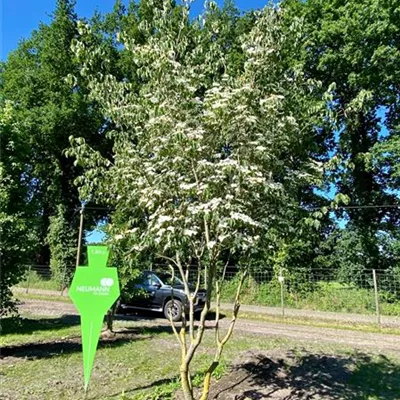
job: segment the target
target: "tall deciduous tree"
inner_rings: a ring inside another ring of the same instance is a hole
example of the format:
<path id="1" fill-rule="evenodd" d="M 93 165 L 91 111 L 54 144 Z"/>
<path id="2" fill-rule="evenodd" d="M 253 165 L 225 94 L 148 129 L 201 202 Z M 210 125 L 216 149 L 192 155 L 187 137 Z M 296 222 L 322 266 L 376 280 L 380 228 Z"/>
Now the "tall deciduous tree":
<path id="1" fill-rule="evenodd" d="M 29 149 L 25 141 L 21 138 L 18 124 L 14 120 L 14 111 L 11 103 L 2 101 L 0 109 L 0 137 L 1 149 L 0 172 L 0 261 L 1 265 L 0 274 L 0 285 L 1 289 L 0 302 L 0 315 L 14 310 L 14 304 L 12 298 L 11 287 L 16 284 L 23 275 L 34 253 L 34 247 L 37 243 L 37 232 L 35 224 L 37 218 L 35 201 L 31 195 L 30 185 L 32 177 L 29 165 Z"/>
<path id="2" fill-rule="evenodd" d="M 290 20 L 301 16 L 305 22 L 302 58 L 309 76 L 322 82 L 325 89 L 333 82 L 336 86 L 330 108 L 337 111 L 337 128 L 331 132 L 330 140 L 331 144 L 329 155 L 332 159 L 332 168 L 328 176 L 335 186 L 336 191 L 348 196 L 352 205 L 379 204 L 392 204 L 397 202 L 396 195 L 386 192 L 389 176 L 386 169 L 376 164 L 371 165 L 372 148 L 387 135 L 396 135 L 398 131 L 399 93 L 400 68 L 398 67 L 400 60 L 400 15 L 398 2 L 392 1 L 369 0 L 365 1 L 336 0 L 332 1 L 314 0 L 303 1 L 287 0 L 282 3 Z M 400 215 L 398 209 L 365 209 L 361 207 L 348 210 L 346 212 L 354 227 L 372 236 L 380 229 L 392 229 L 398 225 Z"/>
<path id="3" fill-rule="evenodd" d="M 58 0 L 55 12 L 49 25 L 41 24 L 38 30 L 33 32 L 30 38 L 21 42 L 17 49 L 10 54 L 1 73 L 2 95 L 13 107 L 13 120 L 18 126 L 19 141 L 27 143 L 29 156 L 26 161 L 30 172 L 29 192 L 38 208 L 36 213 L 42 217 L 37 221 L 39 238 L 36 259 L 32 258 L 31 263 L 50 264 L 50 250 L 47 240 L 52 215 L 56 215 L 61 204 L 64 211 L 63 218 L 70 224 L 69 231 L 71 236 L 61 245 L 68 246 L 77 238 L 77 215 L 73 219 L 75 207 L 80 206 L 77 189 L 74 184 L 74 180 L 79 173 L 72 160 L 65 157 L 64 150 L 69 147 L 68 136 L 73 135 L 82 136 L 99 149 L 104 142 L 104 122 L 95 105 L 86 99 L 84 82 L 78 79 L 72 87 L 66 78 L 79 69 L 71 49 L 71 42 L 77 35 L 77 17 L 74 11 L 74 0 Z M 72 255 L 67 263 L 75 264 Z"/>
<path id="4" fill-rule="evenodd" d="M 135 64 L 133 81 L 108 74 L 91 73 L 91 66 L 106 55 L 101 48 L 92 45 L 90 27 L 84 24 L 80 26 L 82 38 L 74 44 L 76 54 L 83 62 L 82 72 L 89 81 L 92 98 L 101 104 L 106 117 L 114 122 L 116 129 L 108 134 L 114 142 L 112 162 L 105 158 L 81 137 L 71 137 L 72 148 L 70 152 L 84 169 L 84 175 L 80 179 L 82 194 L 95 193 L 97 197 L 130 218 L 118 224 L 115 240 L 131 240 L 137 253 L 153 248 L 158 257 L 166 259 L 184 281 L 189 311 L 180 328 L 171 322 L 182 352 L 180 375 L 185 398 L 191 400 L 195 397 L 190 372 L 191 361 L 202 340 L 212 292 L 216 293 L 218 305 L 223 284 L 224 269 L 220 261 L 234 254 L 242 275 L 237 291 L 230 328 L 223 336 L 219 330 L 219 309 L 217 305 L 215 356 L 206 374 L 201 399 L 208 397 L 211 376 L 220 360 L 224 346 L 229 339 L 237 318 L 241 285 L 254 256 L 259 250 L 273 244 L 282 225 L 279 220 L 285 217 L 284 206 L 294 201 L 293 195 L 302 187 L 317 183 L 321 175 L 321 165 L 300 148 L 310 141 L 314 125 L 320 122 L 321 103 L 308 95 L 317 83 L 306 80 L 299 66 L 281 63 L 283 53 L 296 46 L 298 21 L 293 24 L 291 33 L 286 34 L 281 24 L 281 9 L 268 8 L 258 14 L 253 29 L 243 40 L 243 70 L 232 73 L 227 66 L 230 55 L 223 41 L 215 40 L 221 27 L 208 17 L 216 4 L 210 3 L 202 22 L 189 20 L 189 5 L 177 9 L 167 0 L 159 7 L 153 9 L 153 24 L 142 24 L 138 27 L 148 39 L 144 44 L 132 38 L 129 32 L 120 32 L 119 38 Z M 203 276 L 207 293 L 206 305 L 197 325 L 194 316 L 194 303 Z M 198 266 L 195 290 L 188 285 L 188 270 L 192 262 Z"/>
<path id="5" fill-rule="evenodd" d="M 400 41 L 400 10 L 398 2 L 374 0 L 361 1 L 337 0 L 332 1 L 312 0 L 304 1 L 286 0 L 282 3 L 289 21 L 300 16 L 305 20 L 301 59 L 309 76 L 322 82 L 322 91 L 335 82 L 332 102 L 328 105 L 337 114 L 337 127 L 325 136 L 326 153 L 332 161 L 327 169 L 326 182 L 331 184 L 330 190 L 346 195 L 352 206 L 361 206 L 336 212 L 336 216 L 349 218 L 348 232 L 338 233 L 341 240 L 336 241 L 336 233 L 332 240 L 344 254 L 352 248 L 346 242 L 348 236 L 356 235 L 358 248 L 362 249 L 364 268 L 388 266 L 388 259 L 380 250 L 380 232 L 387 232 L 390 237 L 397 230 L 400 222 L 400 208 L 363 208 L 364 205 L 387 205 L 398 204 L 398 193 L 392 190 L 395 182 L 396 158 L 393 148 L 398 132 L 400 97 L 399 81 L 400 77 Z M 349 251 L 346 264 L 350 273 L 359 263 L 353 253 Z M 337 252 L 333 251 L 329 265 L 337 265 Z M 378 162 L 372 162 L 374 153 L 378 156 Z M 347 261 L 354 258 L 354 266 Z"/>

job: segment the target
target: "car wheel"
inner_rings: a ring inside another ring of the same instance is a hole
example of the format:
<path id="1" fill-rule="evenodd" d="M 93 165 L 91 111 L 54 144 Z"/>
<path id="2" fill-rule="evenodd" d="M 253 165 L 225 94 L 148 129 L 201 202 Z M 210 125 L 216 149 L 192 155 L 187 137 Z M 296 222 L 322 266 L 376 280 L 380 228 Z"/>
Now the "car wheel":
<path id="1" fill-rule="evenodd" d="M 121 299 L 119 299 L 116 306 L 116 314 L 120 314 L 122 315 L 126 313 L 126 310 L 122 307 L 121 303 Z"/>
<path id="2" fill-rule="evenodd" d="M 194 318 L 196 321 L 200 321 L 201 317 L 202 311 L 196 311 L 194 314 Z"/>
<path id="3" fill-rule="evenodd" d="M 172 316 L 172 320 L 173 322 L 177 322 L 181 320 L 183 311 L 182 308 L 182 303 L 178 300 L 173 299 L 175 300 L 168 300 L 164 306 L 164 313 L 165 317 L 169 320 L 170 319 L 170 315 Z"/>

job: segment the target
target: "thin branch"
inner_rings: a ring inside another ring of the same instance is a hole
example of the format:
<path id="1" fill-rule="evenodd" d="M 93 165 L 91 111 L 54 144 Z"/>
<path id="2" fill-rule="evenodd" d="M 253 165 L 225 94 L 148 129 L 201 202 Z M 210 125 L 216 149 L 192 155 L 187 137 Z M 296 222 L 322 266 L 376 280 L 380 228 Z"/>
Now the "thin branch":
<path id="1" fill-rule="evenodd" d="M 220 300 L 221 294 L 220 285 L 220 281 L 219 283 L 217 279 L 216 284 L 216 307 L 215 326 L 215 339 L 218 346 L 220 343 L 219 330 L 220 310 Z"/>
<path id="2" fill-rule="evenodd" d="M 229 255 L 227 262 L 225 263 L 221 279 L 216 281 L 216 307 L 215 328 L 215 333 L 216 341 L 219 346 L 220 343 L 219 329 L 220 309 L 220 302 L 222 290 L 222 288 L 224 281 L 227 267 L 229 263 L 230 257 Z"/>
<path id="3" fill-rule="evenodd" d="M 157 257 L 165 259 L 171 262 L 179 268 L 177 262 L 177 261 L 172 258 L 165 256 L 161 254 L 156 254 Z"/>
<path id="4" fill-rule="evenodd" d="M 205 306 L 201 313 L 199 324 L 195 339 L 191 344 L 190 348 L 188 349 L 187 358 L 189 364 L 196 350 L 200 344 L 205 330 L 205 323 L 207 315 L 210 309 L 211 295 L 212 287 L 214 276 L 214 272 L 215 272 L 214 268 L 210 268 L 209 273 L 207 277 L 207 281 L 206 286 L 207 290 L 206 297 L 207 295 Z"/>
<path id="5" fill-rule="evenodd" d="M 229 339 L 232 334 L 233 330 L 237 317 L 240 307 L 240 303 L 239 301 L 242 288 L 245 279 L 247 275 L 247 270 L 245 270 L 242 275 L 241 279 L 238 286 L 235 298 L 233 309 L 233 314 L 231 322 L 227 333 L 224 338 L 221 342 L 221 347 L 223 347 Z"/>
<path id="6" fill-rule="evenodd" d="M 221 292 L 222 290 L 222 286 L 225 280 L 225 278 L 227 267 L 230 261 L 230 257 L 231 255 L 229 251 L 229 254 L 228 259 L 224 266 L 223 272 L 221 280 Z"/>
<path id="7" fill-rule="evenodd" d="M 184 285 L 184 289 L 187 300 L 189 303 L 189 332 L 191 340 L 194 336 L 194 317 L 193 319 L 194 308 L 193 299 L 191 295 L 190 290 L 188 283 L 188 277 L 185 273 L 183 269 L 179 254 L 180 253 L 176 252 L 176 264 L 181 275 Z"/>
<path id="8" fill-rule="evenodd" d="M 186 347 L 186 343 L 182 342 L 181 337 L 177 330 L 175 326 L 175 324 L 172 319 L 172 313 L 170 313 L 169 316 L 169 320 L 173 331 L 178 341 L 181 345 L 181 348 Z M 170 268 L 172 272 L 172 283 L 173 281 L 175 276 L 173 267 L 170 266 Z M 173 288 L 171 291 L 172 299 L 173 301 Z"/>

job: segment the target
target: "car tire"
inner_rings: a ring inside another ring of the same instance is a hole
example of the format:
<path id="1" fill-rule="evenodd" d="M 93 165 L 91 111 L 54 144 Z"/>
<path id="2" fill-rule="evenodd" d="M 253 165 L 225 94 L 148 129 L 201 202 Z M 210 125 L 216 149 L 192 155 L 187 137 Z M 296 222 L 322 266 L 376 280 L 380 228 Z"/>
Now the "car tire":
<path id="1" fill-rule="evenodd" d="M 122 306 L 121 300 L 120 298 L 117 302 L 116 309 L 116 314 L 124 315 L 126 312 L 126 311 Z"/>
<path id="2" fill-rule="evenodd" d="M 202 311 L 196 311 L 194 314 L 194 318 L 196 321 L 200 321 L 201 317 Z"/>
<path id="3" fill-rule="evenodd" d="M 164 314 L 167 319 L 170 320 L 170 311 L 172 311 L 172 320 L 173 322 L 177 322 L 181 320 L 182 318 L 183 311 L 182 304 L 179 300 L 175 299 L 174 300 L 170 300 L 165 303 L 164 308 Z"/>

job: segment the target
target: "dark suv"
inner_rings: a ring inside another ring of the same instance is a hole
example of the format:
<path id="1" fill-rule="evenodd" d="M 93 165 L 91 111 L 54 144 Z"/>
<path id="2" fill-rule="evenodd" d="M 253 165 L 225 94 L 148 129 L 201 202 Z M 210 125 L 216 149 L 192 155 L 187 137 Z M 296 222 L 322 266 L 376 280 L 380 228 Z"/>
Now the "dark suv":
<path id="1" fill-rule="evenodd" d="M 136 280 L 133 289 L 133 294 L 128 298 L 121 297 L 118 308 L 118 312 L 125 313 L 135 309 L 144 310 L 149 310 L 164 313 L 165 317 L 169 319 L 170 312 L 172 315 L 172 319 L 174 322 L 181 320 L 183 313 L 187 313 L 189 309 L 187 298 L 184 292 L 184 284 L 179 278 L 175 277 L 168 273 L 157 273 L 150 271 L 144 271 L 138 280 Z M 202 311 L 204 307 L 206 299 L 206 292 L 203 290 L 199 290 L 196 296 L 194 307 L 194 312 L 198 313 Z M 194 286 L 190 284 L 190 290 L 194 292 Z"/>

